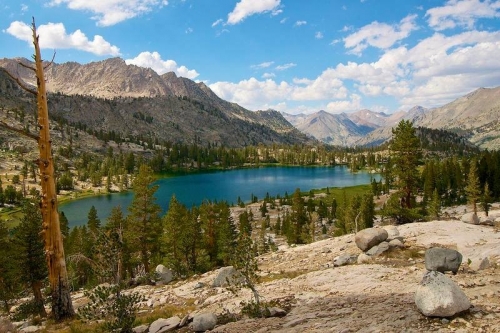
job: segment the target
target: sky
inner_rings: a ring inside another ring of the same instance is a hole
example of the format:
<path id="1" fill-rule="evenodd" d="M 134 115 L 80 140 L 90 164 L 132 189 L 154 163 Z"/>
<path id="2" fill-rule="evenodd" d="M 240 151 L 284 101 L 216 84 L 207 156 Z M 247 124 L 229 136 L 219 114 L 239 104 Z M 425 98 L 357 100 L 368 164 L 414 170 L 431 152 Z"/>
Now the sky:
<path id="1" fill-rule="evenodd" d="M 500 86 L 500 0 L 222 0 L 0 0 L 0 58 L 30 57 L 33 52 L 30 25 L 35 16 L 43 58 L 50 59 L 55 49 L 57 63 L 72 61 L 84 64 L 119 56 L 129 64 L 152 68 L 160 74 L 173 71 L 178 75 L 206 84 L 220 97 L 251 110 L 273 109 L 293 114 L 315 112 L 321 110 L 333 113 L 351 112 L 363 109 L 389 113 L 402 110 L 406 111 L 417 105 L 429 108 L 441 106 L 478 88 Z"/>

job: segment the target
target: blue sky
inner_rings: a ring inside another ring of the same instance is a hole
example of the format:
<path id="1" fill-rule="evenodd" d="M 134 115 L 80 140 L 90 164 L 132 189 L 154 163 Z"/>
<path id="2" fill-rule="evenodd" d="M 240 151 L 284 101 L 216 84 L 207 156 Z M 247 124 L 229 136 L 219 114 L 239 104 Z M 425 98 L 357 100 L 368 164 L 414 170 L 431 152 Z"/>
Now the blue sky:
<path id="1" fill-rule="evenodd" d="M 203 81 L 222 98 L 253 110 L 272 108 L 294 114 L 315 112 L 322 109 L 332 113 L 351 112 L 365 108 L 390 113 L 420 105 L 426 107 L 441 106 L 480 87 L 500 87 L 500 0 L 284 0 L 0 0 L 0 58 L 29 57 L 33 53 L 29 27 L 31 17 L 35 16 L 44 57 L 50 58 L 55 48 L 57 63 L 72 61 L 86 63 L 119 56 L 131 64 L 152 68 L 161 74 L 170 71 L 197 81 Z"/>

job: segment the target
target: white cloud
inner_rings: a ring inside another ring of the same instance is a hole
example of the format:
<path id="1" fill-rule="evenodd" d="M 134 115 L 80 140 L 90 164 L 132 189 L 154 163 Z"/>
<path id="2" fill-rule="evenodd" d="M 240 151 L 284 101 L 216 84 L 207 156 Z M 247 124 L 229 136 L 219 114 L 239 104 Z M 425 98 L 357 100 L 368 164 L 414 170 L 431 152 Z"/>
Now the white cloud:
<path id="1" fill-rule="evenodd" d="M 307 21 L 302 20 L 300 21 L 296 21 L 294 25 L 295 26 L 299 26 L 306 25 L 307 23 Z"/>
<path id="2" fill-rule="evenodd" d="M 267 72 L 263 74 L 262 77 L 262 78 L 269 79 L 267 78 L 272 78 L 276 76 L 274 73 L 267 73 Z"/>
<path id="3" fill-rule="evenodd" d="M 26 4 L 21 4 L 21 10 L 22 12 L 26 12 L 29 8 Z"/>
<path id="4" fill-rule="evenodd" d="M 190 27 L 188 27 L 185 32 L 187 34 L 189 34 L 193 32 L 194 30 Z"/>
<path id="5" fill-rule="evenodd" d="M 322 32 L 319 31 L 315 33 L 315 38 L 318 39 L 322 39 L 324 37 Z"/>
<path id="6" fill-rule="evenodd" d="M 227 24 L 233 25 L 242 22 L 246 18 L 253 15 L 267 12 L 271 11 L 273 15 L 277 15 L 279 10 L 280 2 L 282 0 L 261 0 L 257 1 L 253 0 L 242 0 L 238 2 L 232 12 L 228 14 Z"/>
<path id="7" fill-rule="evenodd" d="M 165 6 L 168 5 L 168 1 L 164 0 L 51 0 L 49 3 L 50 6 L 55 6 L 63 4 L 67 4 L 68 8 L 75 10 L 89 11 L 95 14 L 92 19 L 96 20 L 99 26 L 110 26 L 123 21 Z"/>
<path id="8" fill-rule="evenodd" d="M 286 70 L 290 68 L 292 68 L 296 66 L 298 66 L 294 63 L 287 63 L 287 64 L 276 66 L 276 68 L 274 69 L 281 71 Z"/>
<path id="9" fill-rule="evenodd" d="M 361 96 L 360 96 L 356 94 L 352 94 L 349 100 L 334 101 L 327 104 L 327 108 L 326 106 L 327 111 L 334 113 L 348 112 L 362 109 Z"/>
<path id="10" fill-rule="evenodd" d="M 125 60 L 126 63 L 136 65 L 142 67 L 150 68 L 157 72 L 159 75 L 169 72 L 175 72 L 179 76 L 185 77 L 191 79 L 195 78 L 200 75 L 194 70 L 190 70 L 184 66 L 178 66 L 174 60 L 162 60 L 161 55 L 157 52 L 141 52 L 136 58 L 130 59 Z"/>
<path id="11" fill-rule="evenodd" d="M 282 18 L 284 19 L 280 20 L 280 23 L 283 24 L 289 19 L 287 18 Z"/>
<path id="12" fill-rule="evenodd" d="M 264 62 L 260 64 L 254 65 L 249 66 L 253 69 L 260 69 L 267 68 L 273 65 L 274 63 L 274 61 L 270 61 L 268 62 Z"/>
<path id="13" fill-rule="evenodd" d="M 41 48 L 64 49 L 75 49 L 84 51 L 99 55 L 109 55 L 116 56 L 120 55 L 120 51 L 118 47 L 112 45 L 99 35 L 95 35 L 93 40 L 89 40 L 87 36 L 79 29 L 72 33 L 68 34 L 65 29 L 64 25 L 61 23 L 47 23 L 49 24 L 37 26 L 37 32 L 40 36 L 39 43 Z M 13 21 L 6 30 L 6 32 L 19 39 L 32 43 L 32 34 L 31 27 L 24 23 L 19 21 Z"/>
<path id="14" fill-rule="evenodd" d="M 464 27 L 472 29 L 477 19 L 482 18 L 500 18 L 500 1 L 482 0 L 449 0 L 444 6 L 432 8 L 427 11 L 425 16 L 428 17 L 428 25 L 438 31 L 453 28 L 457 26 Z"/>
<path id="15" fill-rule="evenodd" d="M 397 42 L 408 37 L 410 33 L 418 28 L 415 23 L 416 15 L 409 15 L 401 20 L 399 25 L 389 25 L 385 23 L 380 23 L 375 21 L 363 27 L 357 31 L 344 38 L 344 44 L 345 48 L 350 49 L 348 53 L 359 55 L 369 46 L 370 46 L 382 49 L 387 49 L 393 46 Z"/>
<path id="16" fill-rule="evenodd" d="M 216 21 L 212 23 L 212 27 L 214 27 L 218 25 L 223 23 L 224 22 L 223 19 L 220 19 L 216 20 Z"/>

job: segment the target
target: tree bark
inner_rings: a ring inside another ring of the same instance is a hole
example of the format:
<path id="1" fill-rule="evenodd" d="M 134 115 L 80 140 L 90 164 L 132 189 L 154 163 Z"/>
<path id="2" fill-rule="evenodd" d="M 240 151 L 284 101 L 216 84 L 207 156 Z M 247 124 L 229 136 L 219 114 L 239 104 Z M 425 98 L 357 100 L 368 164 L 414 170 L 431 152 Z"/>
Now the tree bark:
<path id="1" fill-rule="evenodd" d="M 54 167 L 51 148 L 51 143 L 49 127 L 48 109 L 43 65 L 36 30 L 35 21 L 33 17 L 32 29 L 33 33 L 33 42 L 35 50 L 35 70 L 37 81 L 37 100 L 39 135 L 38 144 L 40 156 L 38 162 L 41 178 L 42 195 L 41 204 L 41 208 L 43 220 L 43 230 L 42 232 L 44 240 L 46 257 L 48 267 L 52 298 L 52 315 L 57 321 L 74 316 L 74 312 L 70 292 L 66 267 L 63 244 L 57 207 L 57 198 L 54 174 Z"/>

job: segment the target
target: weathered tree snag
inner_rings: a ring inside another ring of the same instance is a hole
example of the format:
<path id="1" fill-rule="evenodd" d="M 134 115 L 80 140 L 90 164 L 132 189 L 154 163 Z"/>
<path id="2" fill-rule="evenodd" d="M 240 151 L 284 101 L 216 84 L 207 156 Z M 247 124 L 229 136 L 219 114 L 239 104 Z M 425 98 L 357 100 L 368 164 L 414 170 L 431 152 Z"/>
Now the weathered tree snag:
<path id="1" fill-rule="evenodd" d="M 48 264 L 49 278 L 51 288 L 52 304 L 52 315 L 55 320 L 60 320 L 74 316 L 74 312 L 70 292 L 66 267 L 62 236 L 60 228 L 59 216 L 57 208 L 57 200 L 51 144 L 49 126 L 48 108 L 45 83 L 44 70 L 36 30 L 35 21 L 33 17 L 32 29 L 33 33 L 33 42 L 35 50 L 35 70 L 37 81 L 37 100 L 39 135 L 38 144 L 40 155 L 38 162 L 40 172 L 42 193 L 41 206 L 43 221 L 43 228 L 42 232 L 45 246 L 46 259 Z"/>

